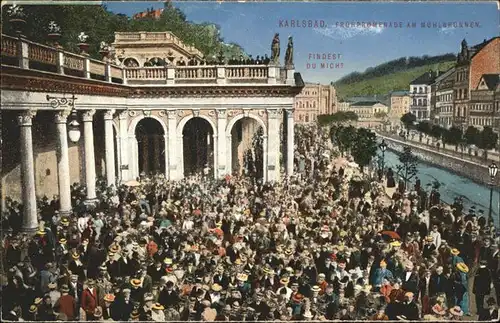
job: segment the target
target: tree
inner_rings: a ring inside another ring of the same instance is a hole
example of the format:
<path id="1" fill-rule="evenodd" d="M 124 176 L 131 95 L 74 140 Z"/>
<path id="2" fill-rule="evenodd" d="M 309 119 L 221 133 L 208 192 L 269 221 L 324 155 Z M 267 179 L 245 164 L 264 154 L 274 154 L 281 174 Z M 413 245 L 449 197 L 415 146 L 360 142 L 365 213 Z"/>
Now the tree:
<path id="1" fill-rule="evenodd" d="M 357 121 L 358 117 L 354 112 L 350 111 L 340 111 L 330 115 L 318 115 L 318 122 L 320 126 L 323 126 L 328 125 L 334 123 L 342 123 L 352 121 Z"/>
<path id="2" fill-rule="evenodd" d="M 337 126 L 332 126 L 330 134 L 331 134 L 332 142 L 338 146 L 342 156 L 346 152 L 350 151 L 353 145 L 356 138 L 356 133 L 357 133 L 356 129 L 351 125 L 346 127 L 341 125 Z"/>
<path id="3" fill-rule="evenodd" d="M 432 126 L 429 133 L 432 137 L 438 140 L 442 137 L 444 130 L 441 126 L 437 125 L 432 125 Z"/>
<path id="4" fill-rule="evenodd" d="M 431 131 L 432 127 L 432 126 L 429 122 L 425 121 L 421 122 L 419 122 L 416 126 L 416 130 L 424 134 L 429 135 Z"/>
<path id="5" fill-rule="evenodd" d="M 409 112 L 402 116 L 400 120 L 405 126 L 407 130 L 411 129 L 416 121 L 416 116 L 413 114 Z"/>
<path id="6" fill-rule="evenodd" d="M 402 153 L 399 156 L 399 162 L 401 163 L 396 166 L 396 173 L 403 178 L 406 190 L 408 182 L 418 174 L 418 168 L 417 170 L 418 161 L 418 157 L 414 155 L 410 147 L 409 146 L 405 146 Z"/>
<path id="7" fill-rule="evenodd" d="M 469 147 L 469 155 L 470 153 L 470 146 L 475 145 L 479 142 L 480 131 L 475 127 L 473 126 L 469 126 L 466 131 L 464 135 L 465 142 Z"/>
<path id="8" fill-rule="evenodd" d="M 356 132 L 355 137 L 354 144 L 351 149 L 351 154 L 356 162 L 360 167 L 362 171 L 365 166 L 369 165 L 370 161 L 376 156 L 378 146 L 375 133 L 368 129 L 364 128 L 358 128 Z"/>
<path id="9" fill-rule="evenodd" d="M 483 130 L 478 134 L 477 139 L 477 146 L 482 149 L 484 150 L 484 156 L 486 160 L 487 158 L 487 151 L 493 149 L 497 146 L 498 136 L 499 135 L 492 131 L 492 128 L 487 126 L 483 128 Z"/>
<path id="10" fill-rule="evenodd" d="M 455 149 L 457 150 L 458 149 L 458 145 L 463 142 L 463 135 L 462 130 L 456 127 L 451 127 L 451 128 L 447 130 L 445 129 L 443 130 L 443 134 L 442 139 L 444 144 L 448 144 L 455 145 Z"/>

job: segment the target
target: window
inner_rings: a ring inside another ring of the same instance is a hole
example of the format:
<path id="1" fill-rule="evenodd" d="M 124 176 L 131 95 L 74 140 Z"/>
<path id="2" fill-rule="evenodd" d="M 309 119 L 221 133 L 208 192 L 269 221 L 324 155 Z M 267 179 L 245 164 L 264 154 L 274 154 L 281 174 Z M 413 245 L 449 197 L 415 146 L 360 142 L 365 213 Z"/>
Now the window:
<path id="1" fill-rule="evenodd" d="M 423 99 L 423 105 L 426 106 L 427 106 L 427 99 Z"/>
<path id="2" fill-rule="evenodd" d="M 307 114 L 305 117 L 305 122 L 309 122 L 309 117 Z"/>

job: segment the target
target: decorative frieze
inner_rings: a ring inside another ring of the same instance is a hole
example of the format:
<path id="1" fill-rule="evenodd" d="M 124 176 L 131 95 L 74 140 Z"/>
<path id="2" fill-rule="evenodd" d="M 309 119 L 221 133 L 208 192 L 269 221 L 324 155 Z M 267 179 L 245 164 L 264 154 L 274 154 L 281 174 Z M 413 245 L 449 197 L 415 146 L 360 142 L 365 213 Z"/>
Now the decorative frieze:
<path id="1" fill-rule="evenodd" d="M 192 111 L 193 117 L 199 117 L 200 113 L 200 110 L 198 109 L 193 109 Z"/>
<path id="2" fill-rule="evenodd" d="M 119 112 L 118 116 L 120 120 L 126 120 L 128 117 L 128 110 L 123 110 Z"/>
<path id="3" fill-rule="evenodd" d="M 276 109 L 267 109 L 268 118 L 277 118 L 280 114 L 280 110 Z"/>
<path id="4" fill-rule="evenodd" d="M 24 110 L 26 111 L 22 111 L 17 117 L 19 126 L 31 126 L 32 124 L 32 117 L 33 119 L 36 115 L 36 110 Z"/>
<path id="5" fill-rule="evenodd" d="M 149 117 L 151 116 L 151 110 L 143 110 L 143 112 L 144 116 Z"/>
<path id="6" fill-rule="evenodd" d="M 217 118 L 221 119 L 223 118 L 227 118 L 227 116 L 228 114 L 226 109 L 217 109 L 215 110 L 217 114 Z"/>

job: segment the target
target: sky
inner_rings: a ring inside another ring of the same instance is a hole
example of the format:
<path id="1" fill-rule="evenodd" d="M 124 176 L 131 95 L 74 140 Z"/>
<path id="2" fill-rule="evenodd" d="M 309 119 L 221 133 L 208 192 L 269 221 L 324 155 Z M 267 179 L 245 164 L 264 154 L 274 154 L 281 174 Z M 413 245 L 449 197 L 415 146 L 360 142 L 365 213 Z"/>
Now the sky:
<path id="1" fill-rule="evenodd" d="M 257 2 L 244 3 L 232 2 L 180 2 L 174 1 L 173 4 L 184 12 L 189 20 L 196 23 L 208 22 L 218 24 L 221 28 L 221 35 L 227 43 L 234 42 L 242 46 L 246 52 L 254 56 L 266 54 L 270 55 L 271 42 L 275 33 L 279 33 L 281 42 L 281 58 L 283 62 L 288 35 L 293 37 L 295 70 L 302 74 L 304 80 L 311 82 L 329 83 L 355 71 L 361 72 L 370 67 L 401 57 L 458 53 L 462 39 L 466 39 L 469 45 L 473 45 L 500 34 L 499 11 L 495 2 L 466 3 L 462 2 L 445 3 L 361 2 L 273 2 L 269 3 Z M 110 11 L 125 14 L 130 16 L 151 7 L 158 8 L 164 7 L 162 2 L 128 1 L 126 2 L 104 2 Z M 292 27 L 292 20 L 306 21 L 306 27 Z M 357 26 L 357 23 L 393 23 L 393 25 Z M 430 23 L 430 27 L 422 27 L 421 22 Z M 468 22 L 473 27 L 464 27 L 463 22 Z M 314 58 L 315 54 L 321 54 L 320 59 Z M 346 22 L 355 24 L 346 26 Z M 417 23 L 413 28 L 410 23 Z M 448 23 L 455 23 L 454 27 Z M 312 26 L 308 25 L 311 20 Z"/>

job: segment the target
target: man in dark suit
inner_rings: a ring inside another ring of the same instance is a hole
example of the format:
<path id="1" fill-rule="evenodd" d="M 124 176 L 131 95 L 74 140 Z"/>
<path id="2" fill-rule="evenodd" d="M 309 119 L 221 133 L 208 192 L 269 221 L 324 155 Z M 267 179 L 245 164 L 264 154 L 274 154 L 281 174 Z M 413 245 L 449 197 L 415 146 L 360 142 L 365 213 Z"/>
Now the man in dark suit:
<path id="1" fill-rule="evenodd" d="M 437 267 L 436 272 L 431 275 L 429 286 L 429 295 L 431 298 L 437 296 L 437 294 L 444 292 L 446 287 L 447 279 L 443 274 L 443 268 L 444 267 L 441 266 Z"/>
<path id="2" fill-rule="evenodd" d="M 497 321 L 498 319 L 498 314 L 499 316 L 498 310 L 495 305 L 495 299 L 492 297 L 490 297 L 487 302 L 489 308 L 485 309 L 483 309 L 480 313 L 479 311 L 479 316 L 478 320 L 481 321 Z"/>
<path id="3" fill-rule="evenodd" d="M 228 275 L 224 275 L 224 270 L 221 268 L 217 270 L 213 278 L 213 283 L 222 286 L 225 291 L 229 285 L 229 277 L 226 276 Z"/>
<path id="4" fill-rule="evenodd" d="M 111 312 L 111 316 L 113 320 L 118 321 L 128 321 L 132 312 L 134 308 L 134 304 L 130 296 L 131 290 L 127 288 L 123 289 L 121 297 L 118 297 L 116 301 L 112 305 Z"/>
<path id="5" fill-rule="evenodd" d="M 475 295 L 476 300 L 477 312 L 480 313 L 484 308 L 484 300 L 485 296 L 490 294 L 492 281 L 490 272 L 488 268 L 487 269 L 487 264 L 486 260 L 481 260 L 479 268 L 476 273 L 473 285 L 473 292 Z"/>
<path id="6" fill-rule="evenodd" d="M 166 285 L 164 290 L 160 291 L 158 302 L 166 308 L 170 307 L 177 308 L 178 305 L 180 300 L 179 296 L 177 292 L 173 290 L 174 285 L 172 281 L 168 281 Z"/>
<path id="7" fill-rule="evenodd" d="M 408 292 L 412 292 L 414 295 L 416 301 L 418 298 L 418 286 L 419 280 L 418 273 L 414 271 L 413 272 L 414 267 L 412 263 L 408 261 L 405 265 L 405 272 L 403 273 L 401 278 L 402 282 L 402 289 L 403 289 Z"/>

